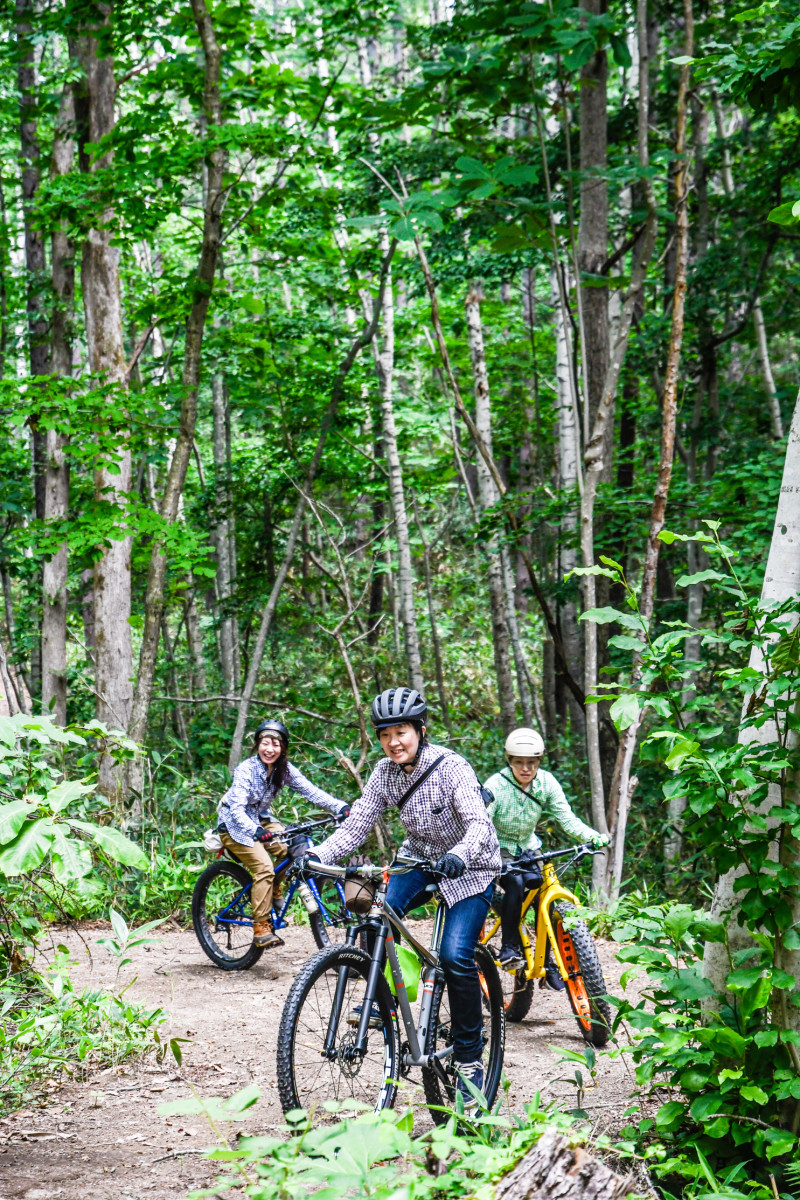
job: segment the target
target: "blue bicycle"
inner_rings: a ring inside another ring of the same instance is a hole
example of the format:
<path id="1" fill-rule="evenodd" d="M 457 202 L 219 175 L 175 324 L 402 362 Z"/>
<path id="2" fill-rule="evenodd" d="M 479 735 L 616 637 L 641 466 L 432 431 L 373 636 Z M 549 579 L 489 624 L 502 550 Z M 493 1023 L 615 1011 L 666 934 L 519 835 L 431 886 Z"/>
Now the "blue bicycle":
<path id="1" fill-rule="evenodd" d="M 227 851 L 221 848 L 215 861 L 206 868 L 197 880 L 192 897 L 192 914 L 195 933 L 206 955 L 219 967 L 229 971 L 250 969 L 260 958 L 264 949 L 253 945 L 250 902 L 251 876 L 244 866 Z M 288 924 L 288 913 L 297 895 L 306 909 L 312 934 L 318 948 L 323 949 L 345 940 L 348 922 L 353 921 L 345 906 L 344 890 L 339 880 L 311 876 L 304 880 L 293 878 L 285 895 L 272 910 L 272 918 L 276 932 Z M 333 818 L 327 817 L 321 820 L 288 827 L 281 838 L 288 842 L 289 852 L 283 860 L 275 863 L 276 880 L 280 879 L 296 857 L 303 857 L 312 846 L 311 831 L 330 823 Z"/>

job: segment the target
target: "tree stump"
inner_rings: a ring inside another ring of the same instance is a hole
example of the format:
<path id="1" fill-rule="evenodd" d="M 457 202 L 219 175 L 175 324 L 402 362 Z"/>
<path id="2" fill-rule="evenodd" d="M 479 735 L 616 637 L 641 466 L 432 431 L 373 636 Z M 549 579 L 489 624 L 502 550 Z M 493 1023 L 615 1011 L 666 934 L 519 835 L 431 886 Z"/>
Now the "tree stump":
<path id="1" fill-rule="evenodd" d="M 495 1200 L 620 1200 L 635 1191 L 634 1178 L 618 1175 L 598 1159 L 580 1147 L 572 1147 L 566 1138 L 554 1130 L 548 1130 L 537 1144 L 499 1184 L 495 1190 Z"/>

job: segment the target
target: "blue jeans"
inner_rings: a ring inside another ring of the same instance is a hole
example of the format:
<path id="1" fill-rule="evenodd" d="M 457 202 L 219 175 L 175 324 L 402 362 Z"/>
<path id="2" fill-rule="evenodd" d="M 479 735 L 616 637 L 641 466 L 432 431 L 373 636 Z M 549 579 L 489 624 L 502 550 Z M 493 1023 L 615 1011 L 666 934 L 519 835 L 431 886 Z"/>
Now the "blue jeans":
<path id="1" fill-rule="evenodd" d="M 459 901 L 446 910 L 440 952 L 440 964 L 445 973 L 450 1005 L 450 1022 L 454 1047 L 454 1058 L 459 1064 L 480 1060 L 483 1052 L 483 1037 L 482 994 L 475 959 L 475 951 L 491 900 L 494 885 L 490 884 L 484 892 Z M 400 916 L 428 901 L 430 897 L 423 889 L 434 880 L 433 876 L 416 868 L 408 873 L 392 876 L 388 887 L 386 901 Z"/>

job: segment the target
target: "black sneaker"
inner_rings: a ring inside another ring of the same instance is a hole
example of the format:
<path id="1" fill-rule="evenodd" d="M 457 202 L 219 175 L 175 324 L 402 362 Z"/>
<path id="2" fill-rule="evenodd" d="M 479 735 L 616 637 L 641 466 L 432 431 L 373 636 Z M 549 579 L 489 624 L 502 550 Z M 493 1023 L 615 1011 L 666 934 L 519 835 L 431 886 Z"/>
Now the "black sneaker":
<path id="1" fill-rule="evenodd" d="M 475 1109 L 479 1103 L 468 1087 L 466 1080 L 478 1090 L 482 1092 L 484 1080 L 484 1073 L 483 1064 L 481 1060 L 470 1063 L 461 1063 L 455 1062 L 454 1066 L 457 1074 L 456 1090 L 463 1096 L 465 1110 Z"/>
<path id="2" fill-rule="evenodd" d="M 369 1021 L 368 1028 L 379 1029 L 383 1027 L 383 1021 L 377 1004 L 373 1003 Z M 355 1027 L 359 1026 L 362 1010 L 362 1005 L 360 1004 L 352 1008 L 348 1017 L 348 1024 Z"/>
<path id="3" fill-rule="evenodd" d="M 522 954 L 520 947 L 503 945 L 500 951 L 498 961 L 502 968 L 509 970 L 515 970 L 521 967 L 525 963 Z"/>
<path id="4" fill-rule="evenodd" d="M 546 964 L 544 977 L 542 978 L 541 987 L 550 990 L 558 992 L 565 990 L 565 983 L 558 968 L 553 962 Z"/>

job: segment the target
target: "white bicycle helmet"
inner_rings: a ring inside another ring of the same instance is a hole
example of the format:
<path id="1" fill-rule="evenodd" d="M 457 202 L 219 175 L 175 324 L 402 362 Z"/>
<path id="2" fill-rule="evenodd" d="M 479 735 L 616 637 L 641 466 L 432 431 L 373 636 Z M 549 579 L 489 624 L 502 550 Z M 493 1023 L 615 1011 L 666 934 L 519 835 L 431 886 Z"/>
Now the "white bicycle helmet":
<path id="1" fill-rule="evenodd" d="M 505 753 L 507 757 L 515 756 L 524 757 L 540 757 L 544 754 L 545 746 L 543 738 L 537 730 L 521 727 L 511 732 L 505 742 Z"/>

